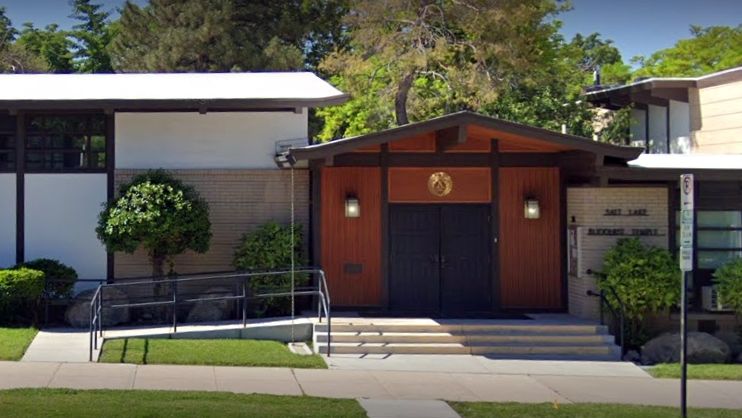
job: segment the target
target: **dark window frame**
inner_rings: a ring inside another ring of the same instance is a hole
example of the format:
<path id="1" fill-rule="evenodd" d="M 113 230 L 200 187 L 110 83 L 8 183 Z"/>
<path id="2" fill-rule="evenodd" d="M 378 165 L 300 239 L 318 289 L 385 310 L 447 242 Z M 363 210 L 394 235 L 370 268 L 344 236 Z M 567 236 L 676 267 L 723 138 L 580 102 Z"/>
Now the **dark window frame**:
<path id="1" fill-rule="evenodd" d="M 16 171 L 17 160 L 16 155 L 16 144 L 18 140 L 15 129 L 10 130 L 6 129 L 0 129 L 0 136 L 6 136 L 11 139 L 10 146 L 4 146 L 4 141 L 0 141 L 0 155 L 8 155 L 12 157 L 12 160 L 8 161 L 7 164 L 0 161 L 0 173 L 15 173 Z M 15 128 L 15 117 L 11 115 L 0 115 L 3 119 L 6 117 L 14 121 L 10 124 Z"/>
<path id="2" fill-rule="evenodd" d="M 25 123 L 26 128 L 23 140 L 25 154 L 23 163 L 25 173 L 60 173 L 64 174 L 75 173 L 108 173 L 108 160 L 106 156 L 108 149 L 108 142 L 113 140 L 110 136 L 107 128 L 108 120 L 104 112 L 33 112 L 25 115 Z M 42 130 L 36 130 L 31 127 L 32 120 L 38 117 L 69 117 L 84 118 L 85 130 L 75 129 L 62 135 L 84 136 L 84 144 L 83 148 L 62 147 L 58 148 L 48 147 L 31 147 L 27 138 L 34 136 L 47 136 L 53 134 L 48 131 Z M 85 166 L 55 168 L 46 166 L 45 162 L 41 162 L 42 167 L 30 167 L 29 155 L 39 156 L 49 154 L 62 154 L 83 155 L 85 160 Z M 92 143 L 94 137 L 102 137 L 105 141 L 100 149 L 93 150 Z M 94 117 L 99 117 L 100 131 L 93 129 L 93 121 Z"/>

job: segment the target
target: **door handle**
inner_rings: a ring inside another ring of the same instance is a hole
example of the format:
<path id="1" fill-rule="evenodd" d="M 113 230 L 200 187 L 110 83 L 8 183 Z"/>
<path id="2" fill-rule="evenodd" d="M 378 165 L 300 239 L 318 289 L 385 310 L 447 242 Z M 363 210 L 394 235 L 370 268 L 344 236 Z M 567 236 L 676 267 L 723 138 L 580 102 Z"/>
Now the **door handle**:
<path id="1" fill-rule="evenodd" d="M 441 268 L 445 268 L 446 264 L 446 260 L 445 256 L 440 256 L 440 266 Z"/>

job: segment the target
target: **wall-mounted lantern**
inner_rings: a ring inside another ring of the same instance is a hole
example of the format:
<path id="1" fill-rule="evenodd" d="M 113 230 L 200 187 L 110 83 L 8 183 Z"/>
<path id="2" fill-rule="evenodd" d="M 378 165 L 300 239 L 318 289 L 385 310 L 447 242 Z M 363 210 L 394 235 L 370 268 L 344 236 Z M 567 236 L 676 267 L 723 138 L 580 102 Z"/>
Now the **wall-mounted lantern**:
<path id="1" fill-rule="evenodd" d="M 540 210 L 539 201 L 534 197 L 526 197 L 524 200 L 524 217 L 527 219 L 540 219 Z"/>
<path id="2" fill-rule="evenodd" d="M 345 201 L 345 218 L 356 218 L 360 217 L 360 204 L 358 198 L 354 195 L 347 195 Z"/>

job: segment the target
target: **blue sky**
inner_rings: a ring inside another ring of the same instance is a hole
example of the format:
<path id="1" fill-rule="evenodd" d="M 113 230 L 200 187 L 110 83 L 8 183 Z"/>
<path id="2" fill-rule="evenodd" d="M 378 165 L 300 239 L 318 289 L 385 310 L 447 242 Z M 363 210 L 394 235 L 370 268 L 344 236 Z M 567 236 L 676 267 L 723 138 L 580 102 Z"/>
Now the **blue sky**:
<path id="1" fill-rule="evenodd" d="M 575 33 L 587 34 L 598 31 L 606 38 L 613 40 L 627 61 L 635 55 L 647 55 L 659 49 L 670 47 L 679 39 L 689 37 L 689 25 L 696 24 L 704 26 L 715 25 L 725 25 L 736 26 L 742 23 L 742 0 L 572 0 L 573 10 L 558 17 L 564 22 L 562 33 L 570 39 Z M 68 17 L 70 8 L 67 0 L 0 0 L 0 5 L 5 6 L 9 16 L 16 26 L 20 26 L 23 22 L 30 21 L 37 26 L 44 26 L 50 23 L 58 23 L 63 27 L 68 27 L 73 23 Z M 124 3 L 124 0 L 100 0 L 108 10 L 113 11 Z M 145 4 L 148 0 L 133 0 L 139 4 Z"/>

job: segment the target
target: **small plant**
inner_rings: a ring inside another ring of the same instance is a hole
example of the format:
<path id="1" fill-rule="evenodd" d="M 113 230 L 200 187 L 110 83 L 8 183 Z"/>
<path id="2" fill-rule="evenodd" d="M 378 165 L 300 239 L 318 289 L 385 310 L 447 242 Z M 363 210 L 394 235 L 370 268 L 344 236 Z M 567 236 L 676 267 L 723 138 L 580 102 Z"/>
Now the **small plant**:
<path id="1" fill-rule="evenodd" d="M 737 312 L 738 314 L 742 312 L 742 258 L 737 258 L 721 266 L 713 273 L 714 283 L 716 286 L 721 300 L 723 304 L 729 306 Z"/>
<path id="2" fill-rule="evenodd" d="M 193 187 L 185 185 L 164 170 L 153 170 L 137 176 L 131 182 L 120 186 L 119 197 L 105 204 L 104 210 L 100 213 L 98 226 L 96 230 L 99 238 L 105 245 L 109 252 L 121 251 L 131 253 L 141 246 L 147 251 L 152 263 L 152 276 L 157 277 L 164 277 L 164 263 L 168 264 L 168 274 L 174 274 L 174 256 L 189 250 L 204 254 L 209 248 L 211 236 L 207 202 L 201 198 Z"/>
<path id="3" fill-rule="evenodd" d="M 599 275 L 598 287 L 603 290 L 610 303 L 616 307 L 620 306 L 613 293 L 614 291 L 623 304 L 625 318 L 627 322 L 627 340 L 630 346 L 636 347 L 641 346 L 647 337 L 642 321 L 646 315 L 662 311 L 677 305 L 680 298 L 680 272 L 677 262 L 666 249 L 645 245 L 637 238 L 620 239 L 605 255 L 603 270 Z"/>
<path id="4" fill-rule="evenodd" d="M 5 322 L 33 319 L 35 323 L 38 319 L 36 315 L 40 299 L 44 290 L 44 272 L 22 267 L 15 269 L 0 270 L 0 321 Z M 28 317 L 33 314 L 33 318 Z"/>
<path id="5" fill-rule="evenodd" d="M 295 266 L 299 267 L 304 265 L 305 261 L 302 251 L 302 225 L 296 225 L 293 230 L 290 225 L 282 225 L 275 222 L 269 222 L 259 227 L 256 231 L 243 235 L 234 255 L 233 264 L 236 269 L 250 271 L 260 271 L 282 269 L 290 270 L 291 262 L 291 255 L 293 250 Z M 289 290 L 291 278 L 290 274 L 285 275 L 257 276 L 250 278 L 250 288 L 252 292 L 279 291 Z M 284 297 L 267 299 L 258 310 L 258 315 L 264 315 L 270 311 L 274 314 L 287 314 L 290 307 L 290 300 Z M 306 275 L 295 274 L 295 286 L 301 286 L 307 283 Z M 292 246 L 292 232 L 293 234 L 293 249 Z"/>
<path id="6" fill-rule="evenodd" d="M 42 258 L 23 263 L 16 266 L 15 268 L 25 267 L 43 272 L 47 283 L 45 290 L 47 293 L 47 297 L 54 299 L 61 299 L 71 297 L 74 286 L 78 276 L 74 269 L 56 260 L 50 259 Z"/>

